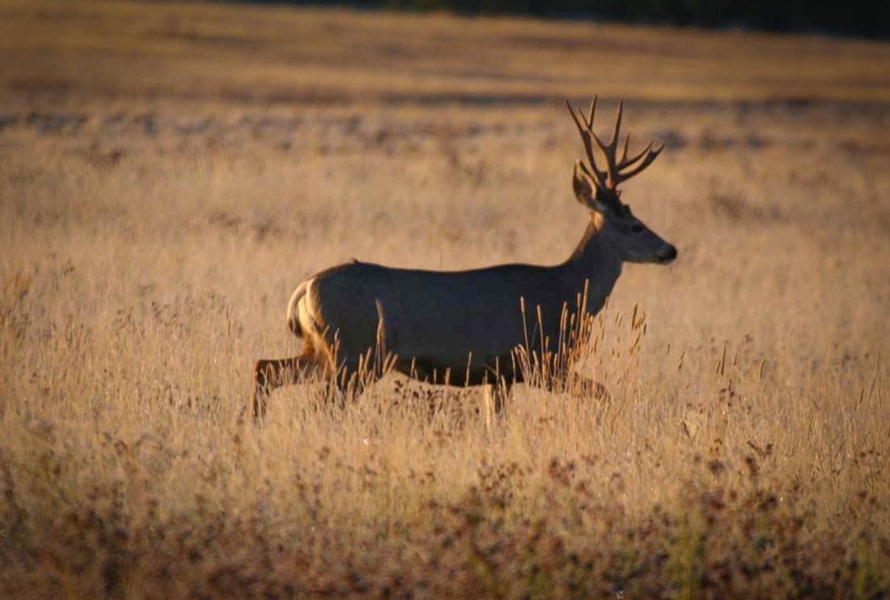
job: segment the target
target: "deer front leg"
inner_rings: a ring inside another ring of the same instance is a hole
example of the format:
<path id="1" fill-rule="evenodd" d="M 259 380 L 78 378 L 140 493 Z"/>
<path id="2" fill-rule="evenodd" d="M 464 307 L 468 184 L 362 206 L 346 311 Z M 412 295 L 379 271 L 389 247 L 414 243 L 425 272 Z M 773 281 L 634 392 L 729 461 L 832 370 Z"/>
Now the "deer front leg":
<path id="1" fill-rule="evenodd" d="M 610 400 L 611 396 L 606 387 L 593 379 L 574 373 L 570 373 L 569 375 L 561 377 L 550 376 L 545 381 L 545 387 L 549 392 L 563 393 L 567 393 L 573 397 L 578 398 L 591 398 L 595 400 L 606 401 Z"/>
<path id="2" fill-rule="evenodd" d="M 591 398 L 602 401 L 609 401 L 611 396 L 606 387 L 600 383 L 592 379 L 579 375 L 574 375 L 569 387 L 572 395 L 578 397 Z"/>

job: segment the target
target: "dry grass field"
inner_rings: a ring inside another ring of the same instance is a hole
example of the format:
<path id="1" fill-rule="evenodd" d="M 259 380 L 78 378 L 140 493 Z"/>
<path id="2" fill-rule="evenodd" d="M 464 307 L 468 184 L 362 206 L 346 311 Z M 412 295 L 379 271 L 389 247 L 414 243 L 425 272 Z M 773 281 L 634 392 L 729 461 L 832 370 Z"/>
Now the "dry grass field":
<path id="1" fill-rule="evenodd" d="M 890 594 L 890 43 L 559 22 L 366 13 L 214 4 L 110 3 L 3 0 L 0 17 L 0 596 L 7 598 L 347 597 L 458 598 L 887 598 Z M 623 197 L 646 223 L 680 249 L 670 267 L 628 265 L 598 323 L 602 339 L 581 366 L 611 390 L 604 402 L 517 385 L 502 424 L 486 432 L 476 393 L 428 387 L 391 375 L 346 408 L 331 405 L 318 385 L 276 390 L 263 427 L 244 420 L 253 361 L 300 350 L 283 321 L 289 293 L 304 276 L 352 257 L 394 265 L 453 270 L 504 262 L 557 263 L 569 254 L 584 229 L 586 214 L 572 199 L 569 176 L 582 149 L 562 98 L 584 103 L 598 92 L 605 114 L 626 97 L 625 123 L 637 142 L 657 136 L 667 147 L 653 166 L 627 186 Z"/>

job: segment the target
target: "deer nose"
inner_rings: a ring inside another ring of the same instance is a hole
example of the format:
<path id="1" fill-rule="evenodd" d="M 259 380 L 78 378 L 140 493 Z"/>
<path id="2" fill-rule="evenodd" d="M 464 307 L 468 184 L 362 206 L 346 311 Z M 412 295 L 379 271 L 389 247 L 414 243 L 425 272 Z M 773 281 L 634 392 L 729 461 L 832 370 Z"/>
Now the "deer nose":
<path id="1" fill-rule="evenodd" d="M 658 262 L 662 264 L 666 264 L 672 262 L 676 258 L 678 253 L 676 248 L 670 244 L 666 244 L 657 252 L 657 258 Z"/>

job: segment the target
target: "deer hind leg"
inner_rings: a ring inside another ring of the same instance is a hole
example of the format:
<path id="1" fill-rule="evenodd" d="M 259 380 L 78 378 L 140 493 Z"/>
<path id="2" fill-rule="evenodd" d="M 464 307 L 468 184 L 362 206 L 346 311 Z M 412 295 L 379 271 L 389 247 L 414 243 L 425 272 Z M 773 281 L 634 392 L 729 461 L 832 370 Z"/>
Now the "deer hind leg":
<path id="1" fill-rule="evenodd" d="M 320 370 L 318 361 L 311 348 L 307 345 L 300 356 L 281 359 L 262 359 L 257 362 L 254 369 L 254 383 L 251 401 L 254 420 L 258 422 L 265 416 L 268 397 L 273 390 L 286 385 L 295 384 Z"/>
<path id="2" fill-rule="evenodd" d="M 489 383 L 484 384 L 483 406 L 486 430 L 491 432 L 495 425 L 503 419 L 506 400 L 511 391 L 511 387 L 504 379 L 499 382 Z"/>

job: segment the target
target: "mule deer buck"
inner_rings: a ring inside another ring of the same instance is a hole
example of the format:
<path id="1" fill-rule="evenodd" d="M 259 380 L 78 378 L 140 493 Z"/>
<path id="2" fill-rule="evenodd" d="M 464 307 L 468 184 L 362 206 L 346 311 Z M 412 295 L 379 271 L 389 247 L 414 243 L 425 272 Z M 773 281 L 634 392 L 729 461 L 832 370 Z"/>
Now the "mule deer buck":
<path id="1" fill-rule="evenodd" d="M 554 266 L 510 264 L 472 270 L 445 272 L 395 268 L 355 261 L 327 269 L 302 282 L 291 295 L 286 318 L 291 331 L 304 340 L 302 353 L 297 357 L 257 361 L 254 372 L 253 415 L 258 421 L 265 414 L 267 397 L 274 388 L 316 377 L 355 395 L 389 368 L 425 382 L 463 386 L 486 385 L 486 422 L 502 407 L 502 397 L 512 383 L 523 382 L 524 370 L 517 367 L 516 350 L 554 353 L 567 312 L 577 307 L 589 317 L 600 311 L 618 279 L 624 262 L 668 264 L 676 258 L 677 250 L 644 225 L 621 200 L 619 185 L 649 167 L 663 149 L 651 142 L 640 152 L 628 157 L 629 135 L 618 155 L 623 103 L 619 103 L 612 140 L 604 144 L 593 131 L 596 97 L 587 115 L 566 102 L 581 136 L 588 162 L 576 161 L 572 184 L 577 201 L 589 211 L 589 222 L 578 245 L 567 260 Z M 600 395 L 604 388 L 594 381 L 575 375 L 583 380 L 578 388 Z M 602 168 L 595 158 L 596 149 L 604 156 Z"/>

